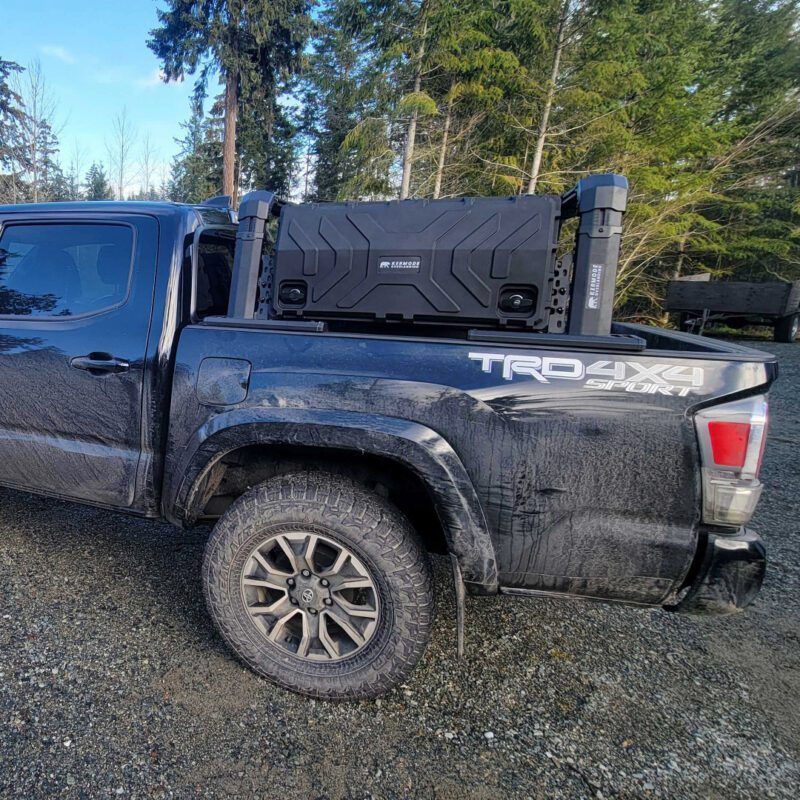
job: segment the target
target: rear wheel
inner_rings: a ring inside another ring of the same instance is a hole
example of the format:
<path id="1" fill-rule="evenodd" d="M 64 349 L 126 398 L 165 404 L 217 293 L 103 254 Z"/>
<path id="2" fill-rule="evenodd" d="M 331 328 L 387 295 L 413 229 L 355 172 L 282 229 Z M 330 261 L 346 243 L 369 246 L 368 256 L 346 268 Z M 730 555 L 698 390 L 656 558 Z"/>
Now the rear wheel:
<path id="1" fill-rule="evenodd" d="M 432 585 L 427 556 L 406 518 L 391 504 L 350 479 L 319 471 L 277 477 L 255 488 L 236 501 L 217 524 L 207 545 L 203 567 L 204 589 L 209 610 L 225 640 L 251 668 L 285 688 L 323 698 L 364 698 L 382 694 L 409 674 L 425 649 L 432 620 Z"/>
<path id="2" fill-rule="evenodd" d="M 778 342 L 785 342 L 789 343 L 794 342 L 797 337 L 800 324 L 800 314 L 793 314 L 779 319 L 776 323 L 774 329 L 774 340 Z"/>

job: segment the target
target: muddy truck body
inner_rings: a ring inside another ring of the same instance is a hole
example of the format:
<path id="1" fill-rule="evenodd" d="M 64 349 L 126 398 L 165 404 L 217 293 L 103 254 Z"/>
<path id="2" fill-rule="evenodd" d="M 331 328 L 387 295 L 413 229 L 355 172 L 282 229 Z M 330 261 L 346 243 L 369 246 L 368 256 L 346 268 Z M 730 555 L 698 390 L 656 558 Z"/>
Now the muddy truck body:
<path id="1" fill-rule="evenodd" d="M 619 176 L 596 176 L 562 198 L 349 204 L 279 206 L 267 192 L 248 195 L 236 215 L 219 200 L 200 207 L 165 203 L 74 203 L 0 207 L 0 484 L 187 526 L 213 522 L 203 567 L 203 587 L 211 615 L 227 644 L 253 669 L 286 688 L 329 699 L 375 696 L 404 679 L 424 651 L 434 611 L 428 551 L 450 554 L 462 641 L 464 594 L 580 597 L 692 613 L 727 613 L 747 606 L 759 589 L 766 565 L 763 543 L 747 526 L 761 491 L 758 473 L 766 436 L 767 392 L 777 370 L 774 357 L 735 344 L 610 320 L 626 184 Z M 558 255 L 559 234 L 572 216 L 578 219 L 573 248 Z"/>

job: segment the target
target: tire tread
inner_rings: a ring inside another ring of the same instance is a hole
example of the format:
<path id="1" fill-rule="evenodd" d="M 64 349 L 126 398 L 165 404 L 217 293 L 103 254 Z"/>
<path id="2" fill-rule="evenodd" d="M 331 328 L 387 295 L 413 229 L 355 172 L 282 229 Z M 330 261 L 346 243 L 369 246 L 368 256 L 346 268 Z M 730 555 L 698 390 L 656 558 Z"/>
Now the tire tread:
<path id="1" fill-rule="evenodd" d="M 319 471 L 307 471 L 275 477 L 249 490 L 233 503 L 217 523 L 206 546 L 202 571 L 205 600 L 211 615 L 226 642 L 243 662 L 260 674 L 289 690 L 324 699 L 372 698 L 391 689 L 411 672 L 426 648 L 433 619 L 432 579 L 427 554 L 406 517 L 386 500 L 347 477 Z M 371 658 L 358 657 L 317 670 L 291 669 L 292 664 L 265 640 L 260 647 L 254 625 L 238 616 L 230 598 L 238 591 L 238 577 L 229 573 L 236 556 L 265 525 L 284 520 L 320 525 L 333 519 L 332 532 L 364 552 L 383 575 L 383 590 L 391 593 L 392 627 L 385 642 L 373 653 L 369 644 L 364 650 Z"/>

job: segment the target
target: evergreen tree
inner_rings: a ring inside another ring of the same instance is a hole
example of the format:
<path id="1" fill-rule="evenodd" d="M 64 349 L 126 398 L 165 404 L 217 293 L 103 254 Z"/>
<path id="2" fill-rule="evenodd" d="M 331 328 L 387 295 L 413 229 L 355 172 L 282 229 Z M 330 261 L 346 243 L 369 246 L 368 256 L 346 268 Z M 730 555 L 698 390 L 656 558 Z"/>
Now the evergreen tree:
<path id="1" fill-rule="evenodd" d="M 6 61 L 0 58 L 0 202 L 18 202 L 19 183 L 20 179 L 16 157 L 16 127 L 24 114 L 19 94 L 10 86 L 10 80 L 13 75 L 23 71 L 21 67 L 14 62 Z"/>
<path id="2" fill-rule="evenodd" d="M 371 23 L 363 3 L 358 0 L 334 0 L 322 8 L 313 52 L 310 56 L 304 93 L 304 132 L 311 142 L 307 158 L 314 158 L 314 187 L 311 193 L 311 200 L 335 200 L 359 183 L 359 165 L 355 148 L 344 145 L 346 139 L 360 121 L 374 114 L 378 104 L 380 77 L 372 68 L 374 59 L 369 49 Z M 377 193 L 389 192 L 389 186 L 382 183 Z"/>
<path id="3" fill-rule="evenodd" d="M 64 188 L 65 200 L 76 201 L 83 199 L 83 196 L 80 177 L 78 173 L 78 169 L 77 164 L 72 163 L 67 171 L 62 173 L 64 180 Z"/>
<path id="4" fill-rule="evenodd" d="M 524 185 L 525 158 L 519 159 L 514 153 L 526 147 L 524 125 L 526 86 L 523 79 L 527 73 L 519 53 L 540 52 L 542 45 L 529 30 L 539 31 L 543 10 L 537 4 L 487 4 L 477 0 L 457 0 L 455 4 L 432 7 L 429 21 L 436 46 L 429 49 L 425 72 L 425 95 L 436 103 L 436 112 L 425 116 L 412 173 L 412 192 L 417 195 L 439 197 L 443 194 L 512 194 L 521 191 Z M 537 88 L 542 84 L 537 73 L 534 82 Z"/>
<path id="5" fill-rule="evenodd" d="M 182 124 L 185 136 L 178 140 L 179 150 L 173 161 L 167 194 L 170 199 L 177 202 L 199 203 L 210 197 L 221 193 L 222 185 L 222 122 L 217 118 L 205 118 L 202 97 L 196 95 L 192 100 L 189 120 Z"/>
<path id="6" fill-rule="evenodd" d="M 85 199 L 93 201 L 113 199 L 113 192 L 102 164 L 93 163 L 87 173 L 85 183 L 86 187 L 85 194 Z"/>
<path id="7" fill-rule="evenodd" d="M 22 114 L 18 115 L 14 121 L 12 137 L 13 143 L 13 154 L 27 199 L 33 202 L 43 202 L 49 199 L 48 189 L 51 179 L 57 168 L 57 159 L 59 144 L 55 128 L 56 103 L 47 85 L 39 63 L 31 62 L 23 73 L 16 73 L 12 84 L 21 101 Z"/>
<path id="8" fill-rule="evenodd" d="M 796 2 L 755 3 L 742 0 L 722 0 L 715 13 L 713 54 L 705 78 L 711 91 L 721 99 L 714 121 L 715 127 L 725 133 L 735 155 L 727 166 L 725 179 L 700 210 L 704 223 L 710 228 L 712 236 L 688 238 L 680 269 L 708 271 L 745 280 L 800 278 L 800 105 L 797 94 L 800 72 L 800 43 L 797 36 L 798 6 Z M 735 148 L 740 142 L 751 143 L 738 155 Z"/>
<path id="9" fill-rule="evenodd" d="M 158 11 L 160 26 L 152 31 L 148 44 L 162 62 L 166 79 L 179 79 L 186 73 L 193 74 L 199 69 L 200 85 L 202 89 L 211 70 L 219 70 L 225 88 L 224 105 L 223 187 L 225 194 L 235 195 L 235 171 L 237 114 L 241 101 L 267 103 L 274 97 L 280 79 L 298 68 L 302 51 L 310 29 L 309 0 L 169 0 L 167 11 Z"/>
<path id="10" fill-rule="evenodd" d="M 796 0 L 509 0 L 491 4 L 475 0 L 328 0 L 322 12 L 306 87 L 306 132 L 314 143 L 316 199 L 518 193 L 528 191 L 562 192 L 588 172 L 619 171 L 630 177 L 631 196 L 619 272 L 618 301 L 632 315 L 654 314 L 669 278 L 686 270 L 710 268 L 721 273 L 793 275 L 797 264 L 798 103 L 798 4 Z"/>
<path id="11" fill-rule="evenodd" d="M 298 157 L 297 122 L 288 111 L 273 98 L 269 103 L 254 103 L 243 107 L 240 116 L 240 185 L 246 190 L 267 188 L 285 199 L 290 195 L 292 181 Z"/>
<path id="12" fill-rule="evenodd" d="M 48 175 L 47 180 L 43 188 L 48 201 L 59 202 L 72 201 L 76 199 L 72 194 L 69 177 L 64 173 L 60 165 L 56 164 Z"/>

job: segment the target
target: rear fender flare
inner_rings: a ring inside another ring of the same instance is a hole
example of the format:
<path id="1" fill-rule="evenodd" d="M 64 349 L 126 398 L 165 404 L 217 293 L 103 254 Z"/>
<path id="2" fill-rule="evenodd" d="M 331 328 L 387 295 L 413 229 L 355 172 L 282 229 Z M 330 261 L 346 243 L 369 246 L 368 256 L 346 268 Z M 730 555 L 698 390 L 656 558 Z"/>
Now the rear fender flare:
<path id="1" fill-rule="evenodd" d="M 168 488 L 165 507 L 166 516 L 179 524 L 191 523 L 199 514 L 200 488 L 206 475 L 226 455 L 244 446 L 259 445 L 295 445 L 348 450 L 390 458 L 408 467 L 424 481 L 431 493 L 450 551 L 457 559 L 465 582 L 474 594 L 492 594 L 497 592 L 497 572 L 494 550 L 483 510 L 473 484 L 460 459 L 446 440 L 433 430 L 420 424 L 392 417 L 326 410 L 282 409 L 233 409 L 216 415 L 194 433 L 172 473 L 175 477 Z"/>

